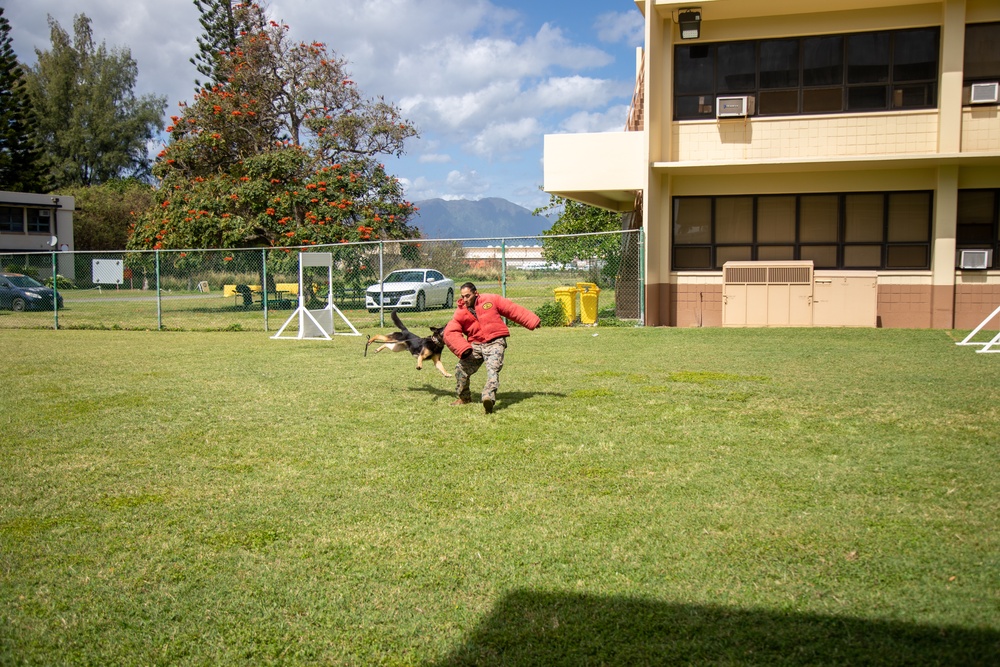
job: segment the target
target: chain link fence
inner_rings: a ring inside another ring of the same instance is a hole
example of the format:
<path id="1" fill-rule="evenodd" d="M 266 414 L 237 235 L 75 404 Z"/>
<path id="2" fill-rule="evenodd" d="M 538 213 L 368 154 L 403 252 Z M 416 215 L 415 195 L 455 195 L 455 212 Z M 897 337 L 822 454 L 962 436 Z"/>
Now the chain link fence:
<path id="1" fill-rule="evenodd" d="M 115 252 L 0 253 L 0 329 L 33 328 L 132 330 L 276 331 L 288 322 L 286 332 L 295 330 L 297 323 L 288 321 L 297 308 L 322 309 L 331 301 L 357 329 L 390 327 L 392 271 L 427 267 L 445 276 L 406 309 L 406 325 L 443 325 L 449 318 L 461 284 L 472 281 L 481 292 L 498 292 L 535 311 L 560 299 L 566 311 L 568 294 L 573 294 L 573 319 L 596 325 L 638 325 L 643 322 L 641 230 L 595 234 L 516 238 L 388 241 L 291 248 Z M 299 253 L 330 252 L 333 266 L 306 266 L 300 270 Z M 366 300 L 366 289 L 382 284 L 386 299 Z"/>

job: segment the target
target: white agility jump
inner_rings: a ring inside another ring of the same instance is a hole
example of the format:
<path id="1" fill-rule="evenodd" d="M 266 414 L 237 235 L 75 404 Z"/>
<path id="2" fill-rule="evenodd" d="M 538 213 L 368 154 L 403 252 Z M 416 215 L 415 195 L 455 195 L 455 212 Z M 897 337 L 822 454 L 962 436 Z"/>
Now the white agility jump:
<path id="1" fill-rule="evenodd" d="M 974 341 L 973 338 L 994 318 L 1000 314 L 1000 307 L 998 307 L 977 326 L 966 338 L 961 341 L 956 343 L 956 345 L 970 345 L 983 346 L 982 349 L 976 350 L 977 353 L 995 353 L 1000 352 L 1000 349 L 991 349 L 996 346 L 1000 346 L 1000 332 L 989 341 L 985 342 L 981 341 Z"/>
<path id="2" fill-rule="evenodd" d="M 272 338 L 290 340 L 332 340 L 331 335 L 361 335 L 353 325 L 333 302 L 333 264 L 332 253 L 316 252 L 309 253 L 299 252 L 299 278 L 298 307 Z M 303 267 L 327 267 L 327 306 L 319 310 L 309 310 L 307 306 Z M 334 314 L 340 317 L 350 330 L 338 332 L 335 328 Z M 286 328 L 297 319 L 299 327 L 294 335 L 283 335 Z"/>

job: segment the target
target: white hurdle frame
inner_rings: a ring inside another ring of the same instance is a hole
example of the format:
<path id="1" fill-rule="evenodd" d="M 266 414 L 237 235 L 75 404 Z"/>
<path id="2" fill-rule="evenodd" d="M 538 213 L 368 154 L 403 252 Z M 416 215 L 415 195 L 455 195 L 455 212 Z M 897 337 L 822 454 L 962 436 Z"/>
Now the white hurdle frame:
<path id="1" fill-rule="evenodd" d="M 362 335 L 333 302 L 333 265 L 332 252 L 299 252 L 299 282 L 298 307 L 272 338 L 287 340 L 332 340 L 331 335 L 349 335 L 358 336 Z M 303 267 L 327 267 L 328 292 L 326 308 L 318 311 L 309 311 L 305 301 L 304 278 Z M 352 332 L 336 332 L 334 324 L 334 311 L 347 325 Z M 282 336 L 284 330 L 298 317 L 298 330 L 296 336 Z M 323 324 L 318 320 L 317 315 L 323 319 Z"/>
<path id="2" fill-rule="evenodd" d="M 990 321 L 1000 313 L 1000 307 L 997 307 L 994 311 L 981 322 L 966 338 L 961 341 L 956 343 L 956 345 L 972 345 L 983 346 L 982 349 L 976 350 L 977 353 L 998 353 L 1000 350 L 994 350 L 993 347 L 1000 345 L 1000 332 L 988 342 L 976 341 L 972 340 Z"/>

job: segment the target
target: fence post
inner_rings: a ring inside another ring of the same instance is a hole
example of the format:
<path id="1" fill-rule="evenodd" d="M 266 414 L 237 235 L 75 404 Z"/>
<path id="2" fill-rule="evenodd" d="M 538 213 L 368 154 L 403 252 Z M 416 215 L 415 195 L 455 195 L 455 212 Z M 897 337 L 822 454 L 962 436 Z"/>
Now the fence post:
<path id="1" fill-rule="evenodd" d="M 54 319 L 54 327 L 57 331 L 59 328 L 58 313 L 58 281 L 57 260 L 57 256 L 56 252 L 52 252 L 52 274 L 53 278 L 52 280 Z"/>
<path id="2" fill-rule="evenodd" d="M 506 246 L 505 239 L 501 238 L 501 296 L 506 297 Z"/>
<path id="3" fill-rule="evenodd" d="M 380 240 L 379 243 L 379 283 L 381 292 L 379 302 L 379 310 L 380 328 L 384 328 L 385 324 L 384 299 L 384 268 L 383 264 L 384 258 L 384 241 Z M 362 296 L 367 302 L 366 294 Z"/>
<path id="4" fill-rule="evenodd" d="M 265 332 L 269 331 L 268 324 L 268 289 L 266 261 L 266 250 L 261 248 L 262 258 L 262 301 L 262 305 L 264 317 L 264 328 Z"/>
<path id="5" fill-rule="evenodd" d="M 645 303 L 644 299 L 645 257 L 645 247 L 644 230 L 640 228 L 638 232 L 639 251 L 638 281 L 637 279 L 638 289 L 639 319 L 640 325 L 645 326 Z"/>
<path id="6" fill-rule="evenodd" d="M 157 312 L 157 329 L 162 331 L 162 303 L 160 265 L 160 250 L 154 251 L 155 263 L 156 294 Z"/>

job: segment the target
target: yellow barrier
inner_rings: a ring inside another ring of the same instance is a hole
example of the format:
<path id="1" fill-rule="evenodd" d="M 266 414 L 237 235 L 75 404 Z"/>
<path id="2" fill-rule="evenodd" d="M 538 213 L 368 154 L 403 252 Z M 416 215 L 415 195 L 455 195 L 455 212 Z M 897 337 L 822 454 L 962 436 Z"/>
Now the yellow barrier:
<path id="1" fill-rule="evenodd" d="M 277 283 L 275 286 L 276 291 L 281 292 L 297 296 L 299 289 L 298 283 Z M 223 286 L 223 297 L 231 297 L 237 294 L 235 284 L 228 284 Z M 261 285 L 248 285 L 252 292 L 259 293 L 261 290 Z"/>

